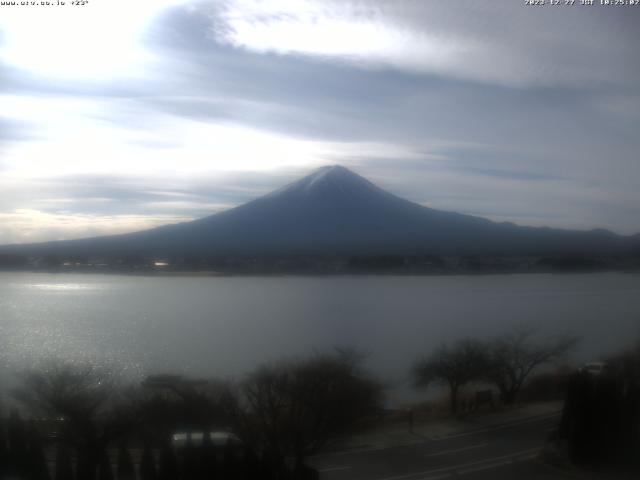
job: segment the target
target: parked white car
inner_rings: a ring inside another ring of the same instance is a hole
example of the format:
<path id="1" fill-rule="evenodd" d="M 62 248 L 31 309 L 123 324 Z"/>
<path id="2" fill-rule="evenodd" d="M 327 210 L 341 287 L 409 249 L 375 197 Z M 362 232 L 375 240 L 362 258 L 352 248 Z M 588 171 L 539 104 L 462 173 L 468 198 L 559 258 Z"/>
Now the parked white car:
<path id="1" fill-rule="evenodd" d="M 608 368 L 608 364 L 601 362 L 591 362 L 585 364 L 580 370 L 583 371 L 591 375 L 598 376 L 605 372 Z"/>

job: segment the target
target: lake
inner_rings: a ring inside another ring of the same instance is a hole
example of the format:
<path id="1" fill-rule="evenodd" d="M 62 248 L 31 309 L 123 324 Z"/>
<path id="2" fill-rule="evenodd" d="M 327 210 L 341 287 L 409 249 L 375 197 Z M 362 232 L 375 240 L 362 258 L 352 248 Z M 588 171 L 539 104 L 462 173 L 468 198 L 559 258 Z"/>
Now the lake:
<path id="1" fill-rule="evenodd" d="M 443 343 L 469 336 L 485 338 L 523 327 L 535 327 L 541 335 L 572 333 L 583 337 L 572 358 L 577 362 L 588 361 L 626 346 L 640 338 L 640 275 L 623 273 L 460 276 L 212 277 L 135 276 L 80 274 L 2 273 L 0 277 L 0 356 L 6 381 L 12 372 L 53 358 L 97 362 L 139 376 L 150 373 L 175 372 L 198 376 L 241 376 L 261 363 L 328 350 L 335 346 L 354 346 L 369 354 L 366 366 L 394 387 L 391 399 L 407 398 L 411 363 Z"/>

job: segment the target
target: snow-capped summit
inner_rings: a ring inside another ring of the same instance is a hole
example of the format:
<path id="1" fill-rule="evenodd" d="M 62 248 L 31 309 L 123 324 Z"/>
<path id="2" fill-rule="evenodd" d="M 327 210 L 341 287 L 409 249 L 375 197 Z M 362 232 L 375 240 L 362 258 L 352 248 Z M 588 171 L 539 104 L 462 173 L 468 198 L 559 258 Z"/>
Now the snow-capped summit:
<path id="1" fill-rule="evenodd" d="M 270 196 L 285 195 L 347 195 L 351 196 L 360 193 L 387 193 L 363 177 L 340 165 L 331 165 L 319 168 L 309 175 L 302 178 L 273 192 Z"/>

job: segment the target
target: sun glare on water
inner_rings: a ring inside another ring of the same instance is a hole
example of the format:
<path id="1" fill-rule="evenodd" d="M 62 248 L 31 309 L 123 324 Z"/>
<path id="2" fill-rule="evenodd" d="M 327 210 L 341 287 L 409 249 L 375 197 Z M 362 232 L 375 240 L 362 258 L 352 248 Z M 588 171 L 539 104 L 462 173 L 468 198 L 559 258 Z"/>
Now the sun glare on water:
<path id="1" fill-rule="evenodd" d="M 75 283 L 52 283 L 48 284 L 29 284 L 27 288 L 44 291 L 59 292 L 72 292 L 95 291 L 103 290 L 105 286 L 99 285 L 95 285 Z"/>

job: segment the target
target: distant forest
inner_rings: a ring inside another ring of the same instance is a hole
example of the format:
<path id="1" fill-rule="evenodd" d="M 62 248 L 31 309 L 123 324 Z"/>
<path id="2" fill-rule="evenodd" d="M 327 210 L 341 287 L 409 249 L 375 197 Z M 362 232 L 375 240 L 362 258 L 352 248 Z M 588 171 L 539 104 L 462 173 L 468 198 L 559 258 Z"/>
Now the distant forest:
<path id="1" fill-rule="evenodd" d="M 55 255 L 32 257 L 10 254 L 0 255 L 0 270 L 9 271 L 81 272 L 102 272 L 160 274 L 249 274 L 465 274 L 616 271 L 640 272 L 640 253 L 634 254 L 598 255 L 501 256 L 477 255 L 455 256 L 433 255 L 387 255 L 331 256 L 294 255 L 288 256 L 238 256 L 151 258 L 143 256 L 106 256 L 101 258 L 75 257 L 66 257 Z"/>

